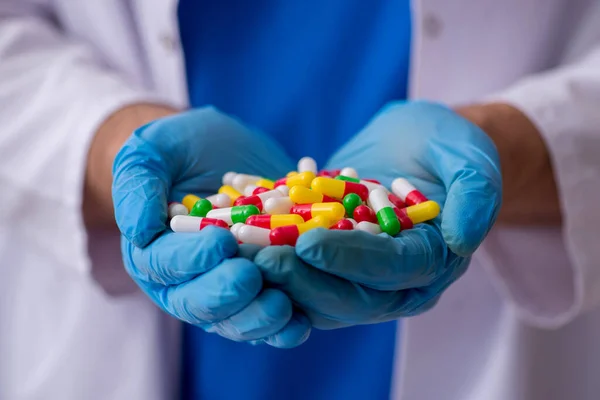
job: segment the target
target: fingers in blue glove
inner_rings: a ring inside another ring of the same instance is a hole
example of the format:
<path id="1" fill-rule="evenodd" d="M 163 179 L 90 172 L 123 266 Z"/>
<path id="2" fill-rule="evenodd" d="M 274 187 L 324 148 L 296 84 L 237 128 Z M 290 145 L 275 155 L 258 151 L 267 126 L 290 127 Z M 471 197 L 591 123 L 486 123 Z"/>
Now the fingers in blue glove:
<path id="1" fill-rule="evenodd" d="M 196 234 L 185 234 L 165 233 L 145 248 L 138 248 L 124 238 L 121 243 L 125 248 L 125 265 L 130 275 L 158 306 L 173 316 L 188 323 L 200 326 L 209 331 L 213 331 L 233 340 L 251 340 L 262 339 L 276 334 L 288 324 L 292 316 L 292 303 L 286 295 L 273 289 L 264 290 L 261 273 L 257 266 L 247 258 L 233 257 L 240 252 L 237 243 L 229 231 L 214 227 L 209 227 Z M 255 249 L 245 248 L 240 253 L 251 252 L 247 256 L 254 254 Z"/>
<path id="2" fill-rule="evenodd" d="M 301 236 L 296 245 L 296 253 L 301 260 L 314 267 L 328 273 L 379 290 L 391 291 L 423 287 L 431 284 L 443 274 L 448 252 L 445 243 L 438 230 L 432 225 L 424 224 L 402 232 L 399 236 L 393 239 L 386 234 L 374 235 L 360 230 L 344 231 L 318 229 L 310 231 Z"/>

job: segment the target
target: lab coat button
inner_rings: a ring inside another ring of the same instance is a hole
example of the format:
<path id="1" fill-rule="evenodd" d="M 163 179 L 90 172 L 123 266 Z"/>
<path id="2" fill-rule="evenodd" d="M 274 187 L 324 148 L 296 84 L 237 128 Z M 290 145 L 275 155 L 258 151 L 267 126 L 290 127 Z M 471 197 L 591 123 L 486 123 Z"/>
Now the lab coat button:
<path id="1" fill-rule="evenodd" d="M 432 14 L 428 14 L 424 16 L 423 23 L 423 30 L 425 35 L 430 38 L 437 38 L 442 33 L 443 25 L 440 19 L 436 16 Z"/>

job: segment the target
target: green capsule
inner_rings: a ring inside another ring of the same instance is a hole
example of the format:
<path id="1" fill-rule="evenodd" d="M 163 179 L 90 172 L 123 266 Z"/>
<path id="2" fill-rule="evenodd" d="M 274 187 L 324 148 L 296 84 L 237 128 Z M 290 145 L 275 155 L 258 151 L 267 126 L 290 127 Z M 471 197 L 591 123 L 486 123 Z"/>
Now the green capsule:
<path id="1" fill-rule="evenodd" d="M 391 236 L 395 236 L 400 232 L 401 228 L 401 224 L 392 207 L 383 207 L 376 215 L 380 226 L 383 231 Z"/>
<path id="2" fill-rule="evenodd" d="M 357 183 L 362 183 L 359 181 L 361 180 L 356 178 L 340 175 L 339 175 L 334 178 L 335 179 L 340 180 Z"/>
<path id="3" fill-rule="evenodd" d="M 243 206 L 235 206 L 231 208 L 231 219 L 233 224 L 238 223 L 245 223 L 247 219 L 251 216 L 260 214 L 259 210 L 256 206 L 252 205 L 245 205 Z"/>
<path id="4" fill-rule="evenodd" d="M 354 193 L 349 193 L 344 197 L 342 202 L 345 209 L 348 217 L 352 218 L 354 210 L 357 207 L 363 203 L 362 200 L 359 195 L 358 195 Z"/>
<path id="5" fill-rule="evenodd" d="M 206 217 L 207 213 L 213 209 L 213 207 L 212 203 L 208 200 L 204 199 L 199 199 L 201 200 L 196 201 L 190 212 L 191 217 L 192 216 L 201 217 Z"/>

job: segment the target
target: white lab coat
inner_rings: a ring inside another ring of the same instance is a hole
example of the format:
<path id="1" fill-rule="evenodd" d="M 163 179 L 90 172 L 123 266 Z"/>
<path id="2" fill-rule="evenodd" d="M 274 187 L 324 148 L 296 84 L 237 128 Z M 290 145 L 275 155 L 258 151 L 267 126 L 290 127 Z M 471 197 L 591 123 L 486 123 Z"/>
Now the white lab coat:
<path id="1" fill-rule="evenodd" d="M 167 0 L 0 0 L 0 371 L 0 399 L 171 399 L 175 397 L 178 342 L 169 320 L 129 284 L 122 271 L 117 238 L 113 234 L 85 231 L 80 213 L 85 160 L 93 132 L 108 114 L 130 102 L 155 101 L 185 107 L 186 97 L 182 56 L 177 40 L 176 1 Z M 540 128 L 552 156 L 561 195 L 564 215 L 564 228 L 494 229 L 464 277 L 450 288 L 432 312 L 404 321 L 392 397 L 413 400 L 539 400 L 600 398 L 600 346 L 596 345 L 600 332 L 600 183 L 600 3 L 596 0 L 413 0 L 414 39 L 410 85 L 412 97 L 439 100 L 453 104 L 492 98 L 505 100 L 521 108 Z"/>

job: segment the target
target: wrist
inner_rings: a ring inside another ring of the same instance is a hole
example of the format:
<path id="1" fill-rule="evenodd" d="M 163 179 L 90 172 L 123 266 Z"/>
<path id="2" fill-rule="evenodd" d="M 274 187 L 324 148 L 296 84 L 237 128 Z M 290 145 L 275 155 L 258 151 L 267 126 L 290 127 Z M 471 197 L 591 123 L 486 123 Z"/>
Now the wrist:
<path id="1" fill-rule="evenodd" d="M 117 152 L 135 129 L 156 119 L 173 114 L 176 110 L 166 106 L 149 104 L 133 104 L 118 110 L 106 119 L 96 132 L 89 149 L 86 170 L 83 203 L 83 213 L 86 226 L 91 227 L 106 227 L 114 225 L 113 209 L 111 192 L 112 180 L 112 165 Z"/>
<path id="2" fill-rule="evenodd" d="M 480 127 L 490 138 L 495 144 L 498 151 L 503 179 L 503 205 L 498 222 L 510 224 L 555 224 L 560 222 L 560 210 L 557 191 L 549 153 L 541 134 L 533 123 L 524 113 L 511 105 L 500 103 L 474 105 L 458 108 L 457 113 Z"/>

